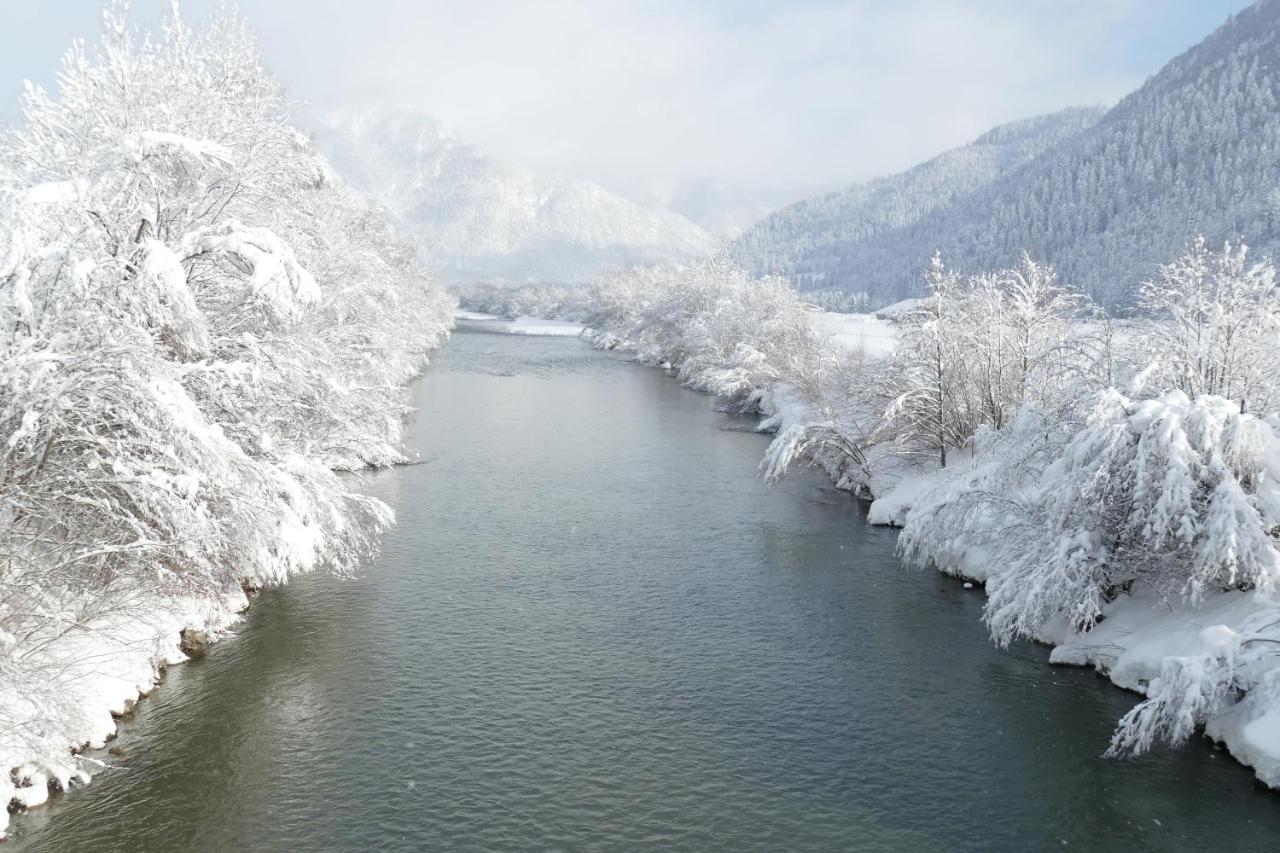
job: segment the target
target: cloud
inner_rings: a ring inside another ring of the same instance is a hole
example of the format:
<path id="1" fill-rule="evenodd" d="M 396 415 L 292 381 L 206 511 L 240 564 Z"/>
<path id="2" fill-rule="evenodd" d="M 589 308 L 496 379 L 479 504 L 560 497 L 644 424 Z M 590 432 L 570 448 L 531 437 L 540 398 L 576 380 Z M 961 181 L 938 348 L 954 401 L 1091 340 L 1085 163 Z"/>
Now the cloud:
<path id="1" fill-rule="evenodd" d="M 1202 37 L 1245 0 L 1084 0 L 1070 3 L 1030 0 L 863 2 L 721 0 L 717 2 L 537 0 L 523 2 L 412 0 L 241 0 L 241 8 L 261 33 L 269 59 L 296 96 L 322 107 L 344 104 L 408 104 L 439 116 L 467 139 L 515 159 L 624 186 L 662 179 L 708 177 L 760 188 L 807 188 L 835 186 L 903 168 L 975 136 L 994 124 L 1075 104 L 1109 102 L 1135 87 L 1175 52 Z M 197 15 L 213 5 L 211 0 L 193 0 L 183 5 Z M 136 0 L 140 11 L 163 4 Z"/>

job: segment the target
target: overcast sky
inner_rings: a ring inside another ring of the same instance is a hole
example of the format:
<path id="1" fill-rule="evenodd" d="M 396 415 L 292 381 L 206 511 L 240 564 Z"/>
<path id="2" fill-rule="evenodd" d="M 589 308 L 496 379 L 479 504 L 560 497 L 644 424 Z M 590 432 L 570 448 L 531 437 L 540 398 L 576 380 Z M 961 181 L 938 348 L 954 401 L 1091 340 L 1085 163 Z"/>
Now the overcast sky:
<path id="1" fill-rule="evenodd" d="M 716 178 L 750 188 L 801 190 L 832 187 L 907 167 L 1002 122 L 1075 104 L 1113 102 L 1248 3 L 1242 0 L 782 0 L 576 2 L 572 0 L 245 0 L 237 4 L 260 33 L 269 62 L 297 98 L 320 108 L 338 105 L 405 104 L 436 114 L 465 138 L 504 156 L 624 188 L 652 181 Z M 22 78 L 50 85 L 58 59 L 72 37 L 96 37 L 99 0 L 0 0 L 0 118 L 11 121 Z M 139 19 L 155 21 L 167 0 L 134 0 Z M 203 17 L 215 0 L 189 0 L 182 5 L 189 18 Z"/>

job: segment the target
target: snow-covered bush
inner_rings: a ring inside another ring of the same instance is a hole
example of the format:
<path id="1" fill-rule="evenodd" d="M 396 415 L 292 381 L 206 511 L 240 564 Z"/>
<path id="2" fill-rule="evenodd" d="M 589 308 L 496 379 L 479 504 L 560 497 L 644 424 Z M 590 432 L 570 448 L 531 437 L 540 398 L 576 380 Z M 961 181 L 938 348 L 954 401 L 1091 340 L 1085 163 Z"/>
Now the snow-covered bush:
<path id="1" fill-rule="evenodd" d="M 612 274 L 584 293 L 577 316 L 591 328 L 599 344 L 630 348 L 645 363 L 673 366 L 684 384 L 728 398 L 741 411 L 757 409 L 762 393 L 781 382 L 789 382 L 822 367 L 819 363 L 826 356 L 809 320 L 810 311 L 786 281 L 776 278 L 754 279 L 725 258 L 714 258 L 684 267 L 644 267 Z"/>
<path id="2" fill-rule="evenodd" d="M 1280 579 L 1280 438 L 1272 424 L 1245 413 L 1224 398 L 1207 396 L 1192 400 L 1177 390 L 1156 399 L 1135 402 L 1113 391 L 1103 394 L 1085 424 L 1075 430 L 1030 408 L 1003 434 L 990 434 L 971 466 L 948 478 L 910 513 L 900 541 L 907 556 L 985 578 L 989 596 L 986 617 L 994 638 L 1002 644 L 1019 637 L 1035 637 L 1053 619 L 1063 617 L 1078 631 L 1087 631 L 1100 617 L 1105 600 L 1139 584 L 1164 596 L 1199 602 L 1209 591 L 1246 588 L 1272 590 Z"/>
<path id="3" fill-rule="evenodd" d="M 981 427 L 1002 428 L 1026 402 L 1053 407 L 1072 393 L 1079 373 L 1095 373 L 1091 352 L 1081 344 L 1089 329 L 1082 321 L 1092 312 L 1085 296 L 1061 286 L 1053 269 L 1024 255 L 1021 266 L 996 273 L 964 277 L 946 268 L 936 254 L 924 279 L 929 296 L 901 319 L 901 341 L 885 374 L 885 428 L 903 454 L 932 456 L 945 468 L 949 451 L 966 448 Z"/>
<path id="4" fill-rule="evenodd" d="M 1280 296 L 1274 265 L 1269 261 L 1249 263 L 1247 246 L 1226 244 L 1220 253 L 1211 251 L 1201 236 L 1180 257 L 1160 268 L 1158 276 L 1143 285 L 1140 293 L 1141 323 L 1135 342 L 1141 349 L 1138 362 L 1147 366 L 1142 377 L 1146 385 L 1159 389 L 1178 389 L 1193 397 L 1206 394 L 1220 396 L 1236 402 L 1242 411 L 1272 412 L 1280 405 Z"/>
<path id="5" fill-rule="evenodd" d="M 1280 605 L 1258 609 L 1235 629 L 1223 624 L 1210 625 L 1200 630 L 1198 653 L 1164 657 L 1158 674 L 1147 687 L 1148 698 L 1125 715 L 1114 733 L 1108 756 L 1139 755 L 1158 743 L 1181 743 L 1215 717 L 1227 715 L 1247 699 L 1257 717 L 1273 716 L 1280 707 Z M 1273 770 L 1257 767 L 1272 785 L 1280 783 Z"/>
<path id="6" fill-rule="evenodd" d="M 67 762 L 67 750 L 104 736 L 99 718 L 153 678 L 155 665 L 175 655 L 177 630 L 218 625 L 242 597 L 240 586 L 279 583 L 293 573 L 323 567 L 349 572 L 368 554 L 391 517 L 388 507 L 358 493 L 332 470 L 399 461 L 403 386 L 447 332 L 451 303 L 363 201 L 340 183 L 290 120 L 284 93 L 263 67 L 244 21 L 224 12 L 198 30 L 173 17 L 155 39 L 134 31 L 124 3 L 111 3 L 98 49 L 75 45 L 65 59 L 57 98 L 31 86 L 23 99 L 23 123 L 0 139 L 0 685 L 0 805 L 7 804 L 15 777 L 66 781 L 83 767 Z M 117 673 L 106 688 L 102 671 Z"/>
<path id="7" fill-rule="evenodd" d="M 510 319 L 527 316 L 549 319 L 578 320 L 585 303 L 585 289 L 543 285 L 532 285 L 520 286 L 479 283 L 459 287 L 457 295 L 460 307 L 470 311 L 492 314 Z"/>

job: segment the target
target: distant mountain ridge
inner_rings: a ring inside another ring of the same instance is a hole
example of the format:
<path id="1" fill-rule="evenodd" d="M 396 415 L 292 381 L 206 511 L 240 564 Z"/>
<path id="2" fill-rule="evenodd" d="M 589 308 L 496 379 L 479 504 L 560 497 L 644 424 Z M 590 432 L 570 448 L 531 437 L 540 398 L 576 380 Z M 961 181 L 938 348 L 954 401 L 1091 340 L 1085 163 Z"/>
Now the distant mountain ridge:
<path id="1" fill-rule="evenodd" d="M 841 286 L 832 276 L 843 260 L 860 252 L 875 252 L 877 238 L 908 228 L 932 213 L 977 192 L 1098 121 L 1104 112 L 1101 108 L 1075 108 L 999 126 L 970 143 L 948 151 L 904 172 L 793 204 L 762 219 L 734 242 L 731 252 L 758 271 L 787 275 L 802 287 Z"/>
<path id="2" fill-rule="evenodd" d="M 1084 287 L 1106 305 L 1130 306 L 1142 281 L 1200 231 L 1214 241 L 1242 237 L 1260 252 L 1275 253 L 1280 239 L 1280 0 L 1261 0 L 1232 17 L 1212 35 L 1174 60 L 1109 111 L 1069 111 L 1045 117 L 1028 145 L 1005 147 L 989 136 L 1016 131 L 1023 123 L 1009 125 L 907 172 L 794 205 L 765 218 L 734 243 L 731 252 L 754 270 L 792 276 L 799 284 L 865 292 L 885 303 L 917 292 L 920 270 L 936 248 L 950 264 L 964 268 L 991 268 L 1010 264 L 1024 248 L 1055 264 L 1066 281 Z M 955 167 L 973 156 L 978 169 Z M 993 143 L 1006 153 L 991 157 Z"/>
<path id="3" fill-rule="evenodd" d="M 465 144 L 433 117 L 410 111 L 334 113 L 319 118 L 317 138 L 339 171 L 375 196 L 417 240 L 425 260 L 447 281 L 496 280 L 566 282 L 587 281 L 605 270 L 654 261 L 678 261 L 704 255 L 716 246 L 708 232 L 674 212 L 629 200 L 595 183 L 532 169 L 490 156 L 477 146 Z"/>

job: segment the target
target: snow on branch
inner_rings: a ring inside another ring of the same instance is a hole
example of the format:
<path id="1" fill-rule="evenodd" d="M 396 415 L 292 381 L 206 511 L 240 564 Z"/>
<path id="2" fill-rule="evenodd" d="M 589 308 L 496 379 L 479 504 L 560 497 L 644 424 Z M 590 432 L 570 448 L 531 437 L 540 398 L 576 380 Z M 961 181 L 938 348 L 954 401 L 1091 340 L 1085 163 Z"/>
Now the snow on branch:
<path id="1" fill-rule="evenodd" d="M 178 251 L 185 263 L 204 255 L 219 254 L 233 255 L 248 264 L 252 274 L 246 284 L 246 296 L 263 301 L 277 317 L 291 321 L 298 320 L 304 309 L 315 304 L 320 299 L 320 292 L 314 278 L 298 261 L 292 247 L 267 228 L 246 226 L 235 220 L 192 232 L 181 241 Z"/>

